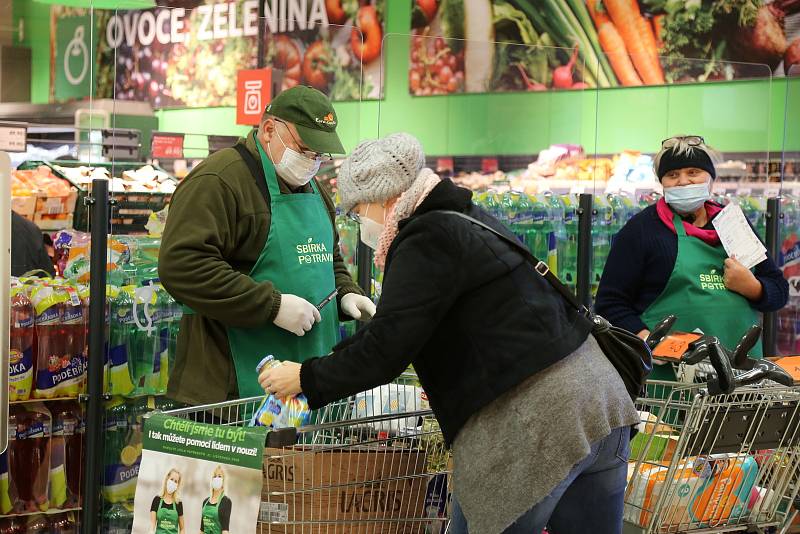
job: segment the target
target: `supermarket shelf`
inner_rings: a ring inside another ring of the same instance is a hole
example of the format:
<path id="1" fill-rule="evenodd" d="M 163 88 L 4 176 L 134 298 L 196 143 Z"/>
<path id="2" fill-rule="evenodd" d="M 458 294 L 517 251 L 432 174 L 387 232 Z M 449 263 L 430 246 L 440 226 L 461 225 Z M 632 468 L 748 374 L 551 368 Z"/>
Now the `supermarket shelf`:
<path id="1" fill-rule="evenodd" d="M 22 405 L 41 402 L 71 401 L 76 401 L 80 400 L 79 396 L 71 396 L 69 397 L 41 398 L 31 399 L 19 401 L 10 401 L 9 404 L 12 405 Z"/>
<path id="2" fill-rule="evenodd" d="M 56 509 L 52 509 L 42 512 L 43 511 L 20 513 L 22 514 L 10 514 L 0 515 L 0 519 L 9 518 L 13 518 L 26 517 L 38 515 L 57 515 L 65 513 L 74 512 L 79 512 L 83 509 L 77 506 L 76 508 Z"/>

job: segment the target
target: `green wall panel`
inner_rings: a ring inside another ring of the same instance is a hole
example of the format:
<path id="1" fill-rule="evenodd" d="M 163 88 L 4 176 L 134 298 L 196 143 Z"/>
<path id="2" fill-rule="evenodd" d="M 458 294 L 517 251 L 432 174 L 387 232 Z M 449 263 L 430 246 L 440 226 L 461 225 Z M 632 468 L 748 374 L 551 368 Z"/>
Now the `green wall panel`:
<path id="1" fill-rule="evenodd" d="M 689 132 L 704 135 L 709 142 L 724 151 L 800 151 L 800 78 L 673 86 L 520 94 L 458 95 L 450 97 L 412 97 L 408 91 L 410 13 L 408 0 L 388 1 L 387 26 L 384 48 L 386 70 L 383 101 L 345 102 L 336 105 L 340 120 L 340 132 L 346 148 L 351 149 L 361 140 L 404 130 L 418 136 L 429 154 L 443 155 L 534 154 L 552 143 L 581 143 L 587 152 L 609 153 L 628 148 L 651 152 L 657 149 L 661 140 L 670 135 Z M 33 101 L 47 102 L 49 94 L 49 7 L 27 0 L 14 0 L 14 17 L 26 19 L 23 44 L 33 49 Z M 248 128 L 235 125 L 235 111 L 232 107 L 189 110 L 162 110 L 157 112 L 161 130 L 170 131 L 235 135 L 246 132 Z"/>

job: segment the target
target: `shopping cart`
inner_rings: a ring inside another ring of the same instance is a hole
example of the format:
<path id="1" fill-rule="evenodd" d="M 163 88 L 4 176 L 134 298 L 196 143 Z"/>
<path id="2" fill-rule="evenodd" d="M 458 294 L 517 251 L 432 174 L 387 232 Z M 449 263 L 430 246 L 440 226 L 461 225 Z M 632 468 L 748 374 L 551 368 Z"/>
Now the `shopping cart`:
<path id="1" fill-rule="evenodd" d="M 681 383 L 652 381 L 648 383 L 647 396 L 636 403 L 641 416 L 638 434 L 634 437 L 625 498 L 624 521 L 626 533 L 777 532 L 785 532 L 794 515 L 793 509 L 800 477 L 800 390 L 792 386 L 791 378 L 772 362 L 755 360 L 746 357 L 761 332 L 753 327 L 733 351 L 722 346 L 716 338 L 704 337 L 692 345 L 680 361 L 695 364 L 706 358 L 714 372 L 708 372 L 707 382 Z"/>
<path id="2" fill-rule="evenodd" d="M 392 383 L 332 404 L 311 414 L 311 424 L 297 429 L 282 429 L 268 434 L 263 463 L 264 484 L 258 527 L 259 533 L 394 534 L 441 534 L 446 530 L 449 487 L 450 455 L 445 446 L 441 431 L 413 374 L 408 373 Z M 239 426 L 248 425 L 262 397 L 170 411 L 166 414 L 206 423 Z"/>

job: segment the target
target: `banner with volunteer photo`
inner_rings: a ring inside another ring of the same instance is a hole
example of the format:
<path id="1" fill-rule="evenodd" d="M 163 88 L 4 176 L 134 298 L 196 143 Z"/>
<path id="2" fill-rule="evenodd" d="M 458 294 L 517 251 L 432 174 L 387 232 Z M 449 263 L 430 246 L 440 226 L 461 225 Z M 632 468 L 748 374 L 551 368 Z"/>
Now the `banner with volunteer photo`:
<path id="1" fill-rule="evenodd" d="M 265 35 L 264 64 L 284 72 L 283 90 L 302 83 L 317 88 L 336 101 L 381 98 L 381 62 L 386 0 L 182 0 L 169 4 L 176 7 L 128 11 L 96 10 L 92 13 L 85 9 L 57 6 L 51 7 L 51 101 L 62 101 L 90 97 L 149 102 L 155 108 L 236 106 L 237 71 L 257 68 L 259 23 L 263 26 Z M 263 1 L 264 19 L 258 19 L 259 1 Z"/>
<path id="2" fill-rule="evenodd" d="M 458 93 L 554 90 L 689 83 L 782 76 L 800 67 L 800 0 L 407 0 L 412 4 L 412 36 L 410 51 L 409 87 L 412 94 L 418 96 Z"/>
<path id="3" fill-rule="evenodd" d="M 203 424 L 159 414 L 145 418 L 142 457 L 135 495 L 133 534 L 180 534 L 187 532 L 255 534 L 263 486 L 262 467 L 266 428 L 249 428 Z"/>

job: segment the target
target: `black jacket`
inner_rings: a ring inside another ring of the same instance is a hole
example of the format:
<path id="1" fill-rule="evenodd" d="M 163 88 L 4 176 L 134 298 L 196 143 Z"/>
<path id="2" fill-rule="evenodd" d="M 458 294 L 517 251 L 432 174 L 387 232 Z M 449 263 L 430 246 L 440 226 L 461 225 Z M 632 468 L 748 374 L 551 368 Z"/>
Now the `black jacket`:
<path id="1" fill-rule="evenodd" d="M 42 233 L 36 225 L 15 212 L 12 211 L 11 256 L 11 276 L 20 276 L 31 270 L 42 269 L 52 276 L 55 274 L 53 264 L 45 248 Z"/>
<path id="2" fill-rule="evenodd" d="M 514 249 L 494 235 L 458 217 L 438 212 L 445 209 L 464 212 L 510 235 L 500 223 L 471 203 L 472 194 L 447 180 L 438 185 L 410 218 L 400 222 L 400 232 L 390 247 L 385 268 L 382 296 L 374 319 L 358 333 L 335 347 L 331 355 L 306 361 L 301 368 L 301 386 L 313 408 L 386 383 L 400 375 L 412 362 L 442 429 L 447 445 L 451 444 L 461 427 L 473 414 L 533 374 L 549 366 L 576 350 L 586 340 L 591 328 L 590 322 L 572 310 Z"/>

